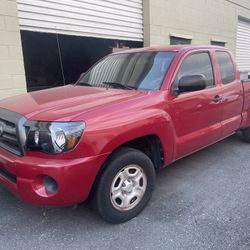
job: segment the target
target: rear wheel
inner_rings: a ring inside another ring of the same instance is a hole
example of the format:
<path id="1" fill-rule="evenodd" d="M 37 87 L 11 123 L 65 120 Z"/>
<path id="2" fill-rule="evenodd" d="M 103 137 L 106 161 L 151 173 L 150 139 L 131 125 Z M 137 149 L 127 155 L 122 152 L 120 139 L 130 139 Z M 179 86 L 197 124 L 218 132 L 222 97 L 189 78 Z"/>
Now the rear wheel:
<path id="1" fill-rule="evenodd" d="M 123 148 L 115 153 L 108 162 L 98 182 L 95 194 L 95 207 L 104 220 L 113 223 L 121 223 L 130 220 L 141 212 L 148 202 L 154 189 L 155 177 L 155 172 L 153 164 L 147 155 L 137 150 L 129 148 Z"/>
<path id="2" fill-rule="evenodd" d="M 242 132 L 242 137 L 244 141 L 250 143 L 250 127 L 243 129 Z"/>

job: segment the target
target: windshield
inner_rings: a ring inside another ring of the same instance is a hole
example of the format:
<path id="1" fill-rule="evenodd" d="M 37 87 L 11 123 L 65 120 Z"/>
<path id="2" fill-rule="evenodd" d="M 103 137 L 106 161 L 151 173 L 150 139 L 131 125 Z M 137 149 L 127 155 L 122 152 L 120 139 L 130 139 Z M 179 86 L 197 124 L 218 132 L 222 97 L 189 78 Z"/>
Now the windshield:
<path id="1" fill-rule="evenodd" d="M 139 53 L 128 53 L 113 55 L 108 56 L 95 65 L 84 75 L 80 78 L 77 84 L 82 85 L 100 87 L 123 88 L 129 89 L 152 90 L 159 90 L 166 74 L 173 59 L 177 52 L 141 52 Z"/>

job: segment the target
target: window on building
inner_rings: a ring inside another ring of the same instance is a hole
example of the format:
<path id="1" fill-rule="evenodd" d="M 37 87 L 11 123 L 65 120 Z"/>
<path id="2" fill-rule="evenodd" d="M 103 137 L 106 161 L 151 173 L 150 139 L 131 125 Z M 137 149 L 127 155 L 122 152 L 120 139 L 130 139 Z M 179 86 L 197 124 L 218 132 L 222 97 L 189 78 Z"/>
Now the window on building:
<path id="1" fill-rule="evenodd" d="M 225 42 L 217 41 L 211 41 L 211 45 L 219 46 L 224 47 L 225 47 L 226 42 L 225 44 Z"/>
<path id="2" fill-rule="evenodd" d="M 233 63 L 229 54 L 226 52 L 220 51 L 222 52 L 216 52 L 217 61 L 218 61 L 220 75 L 221 77 L 222 83 L 226 84 L 230 83 L 235 80 L 235 76 L 234 67 Z"/>
<path id="3" fill-rule="evenodd" d="M 172 36 L 170 36 L 170 45 L 178 45 L 191 44 L 191 39 L 184 38 Z"/>
<path id="4" fill-rule="evenodd" d="M 176 78 L 174 85 L 174 90 L 178 90 L 178 84 L 180 79 L 184 76 L 197 75 L 201 75 L 205 76 L 206 80 L 206 87 L 209 88 L 214 86 L 214 77 L 213 70 L 209 54 L 207 52 L 203 52 L 201 53 L 197 53 L 190 55 L 186 58 L 184 60 L 181 65 Z"/>

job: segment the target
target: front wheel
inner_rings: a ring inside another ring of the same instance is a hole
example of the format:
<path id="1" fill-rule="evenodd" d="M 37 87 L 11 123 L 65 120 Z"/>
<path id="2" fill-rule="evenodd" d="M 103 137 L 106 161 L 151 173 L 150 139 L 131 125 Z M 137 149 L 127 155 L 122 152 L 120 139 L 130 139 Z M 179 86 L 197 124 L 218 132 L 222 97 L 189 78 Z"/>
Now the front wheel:
<path id="1" fill-rule="evenodd" d="M 142 211 L 150 199 L 155 183 L 155 172 L 154 167 L 149 157 L 140 151 L 129 148 L 123 148 L 112 155 L 107 164 L 98 182 L 95 194 L 95 207 L 104 220 L 113 223 L 121 223 L 130 220 Z"/>

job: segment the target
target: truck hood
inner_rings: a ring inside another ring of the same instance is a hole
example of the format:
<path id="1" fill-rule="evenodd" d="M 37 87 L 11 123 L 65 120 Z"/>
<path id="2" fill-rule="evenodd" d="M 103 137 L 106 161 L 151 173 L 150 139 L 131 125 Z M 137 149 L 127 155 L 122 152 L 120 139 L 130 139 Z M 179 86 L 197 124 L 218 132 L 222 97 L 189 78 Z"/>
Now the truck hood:
<path id="1" fill-rule="evenodd" d="M 53 121 L 51 120 L 70 121 L 81 114 L 109 105 L 114 105 L 132 99 L 141 97 L 146 95 L 147 91 L 139 91 L 129 90 L 97 88 L 93 87 L 78 86 L 72 85 L 67 85 L 67 86 L 33 92 L 13 97 L 0 101 L 0 107 L 16 112 L 25 116 L 31 120 Z"/>

